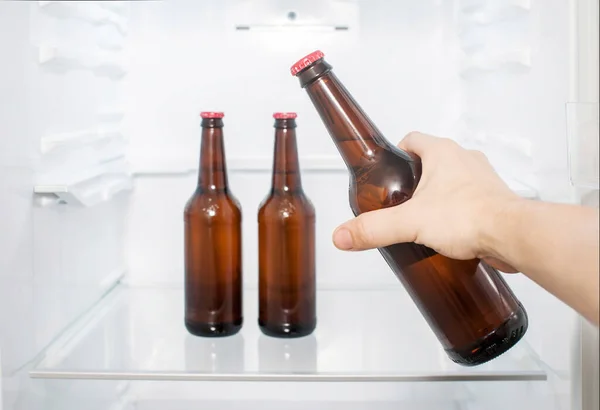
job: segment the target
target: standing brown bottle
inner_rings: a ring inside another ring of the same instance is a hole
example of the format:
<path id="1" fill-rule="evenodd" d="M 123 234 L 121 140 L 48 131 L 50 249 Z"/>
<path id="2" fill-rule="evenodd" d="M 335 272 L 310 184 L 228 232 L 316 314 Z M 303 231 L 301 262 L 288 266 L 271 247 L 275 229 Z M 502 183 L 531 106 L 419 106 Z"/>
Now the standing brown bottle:
<path id="1" fill-rule="evenodd" d="M 199 336 L 226 336 L 236 334 L 242 326 L 242 280 L 241 209 L 239 203 L 229 190 L 223 140 L 223 113 L 215 112 L 202 112 L 202 134 L 198 184 L 195 192 L 186 205 L 184 214 L 185 232 L 185 326 L 191 334 Z"/>
<path id="2" fill-rule="evenodd" d="M 473 366 L 492 360 L 516 344 L 527 330 L 528 322 L 526 311 L 497 271 L 479 260 L 460 261 L 447 258 L 424 246 L 413 243 L 400 243 L 378 249 L 383 257 L 407 290 L 452 360 L 462 365 Z M 420 158 L 399 149 L 387 140 L 363 111 L 332 71 L 332 66 L 327 63 L 322 52 L 316 51 L 297 62 L 291 69 L 292 75 L 297 76 L 307 92 L 342 156 L 350 172 L 350 204 L 354 215 L 400 204 L 412 197 L 421 176 Z M 372 63 L 370 74 L 376 75 L 376 64 Z"/>
<path id="3" fill-rule="evenodd" d="M 311 202 L 305 194 L 302 187 L 297 150 L 295 113 L 275 113 L 275 136 L 273 170 L 271 191 L 261 204 L 258 212 L 259 246 L 259 326 L 263 333 L 269 336 L 292 338 L 304 336 L 312 333 L 316 326 L 315 240 L 315 211 Z"/>

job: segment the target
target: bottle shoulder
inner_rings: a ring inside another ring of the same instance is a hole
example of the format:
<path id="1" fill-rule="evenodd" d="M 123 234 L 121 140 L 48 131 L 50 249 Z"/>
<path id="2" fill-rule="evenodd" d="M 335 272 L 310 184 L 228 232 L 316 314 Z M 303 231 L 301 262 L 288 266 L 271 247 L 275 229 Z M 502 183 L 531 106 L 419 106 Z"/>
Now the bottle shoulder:
<path id="1" fill-rule="evenodd" d="M 208 220 L 241 221 L 241 207 L 239 202 L 236 197 L 229 192 L 200 192 L 196 191 L 187 202 L 185 208 L 184 213 L 187 218 L 203 218 Z"/>
<path id="2" fill-rule="evenodd" d="M 349 197 L 352 210 L 355 215 L 366 212 L 398 205 L 410 199 L 417 187 L 421 174 L 421 161 L 414 161 L 395 151 L 383 151 L 375 160 L 364 165 L 353 167 L 351 171 Z"/>
<path id="3" fill-rule="evenodd" d="M 314 206 L 308 197 L 302 192 L 279 193 L 275 192 L 271 192 L 261 203 L 258 214 L 259 221 L 267 219 L 288 220 L 312 218 L 314 219 L 315 215 L 315 210 Z"/>

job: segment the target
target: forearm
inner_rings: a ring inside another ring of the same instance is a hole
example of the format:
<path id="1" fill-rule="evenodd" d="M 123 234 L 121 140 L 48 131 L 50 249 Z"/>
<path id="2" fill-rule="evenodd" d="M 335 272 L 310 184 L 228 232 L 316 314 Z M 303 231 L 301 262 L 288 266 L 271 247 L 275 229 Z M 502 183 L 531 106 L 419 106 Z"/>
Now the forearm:
<path id="1" fill-rule="evenodd" d="M 519 200 L 508 205 L 494 217 L 493 230 L 488 236 L 489 250 L 492 256 L 504 260 L 597 325 L 599 320 L 599 209 L 563 204 L 546 203 L 527 200 Z"/>

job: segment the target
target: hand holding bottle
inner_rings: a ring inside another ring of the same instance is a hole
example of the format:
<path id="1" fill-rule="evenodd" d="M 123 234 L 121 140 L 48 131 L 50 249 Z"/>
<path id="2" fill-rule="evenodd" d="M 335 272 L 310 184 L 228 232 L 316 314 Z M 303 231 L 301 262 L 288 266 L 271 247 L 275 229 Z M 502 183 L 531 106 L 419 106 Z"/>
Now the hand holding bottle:
<path id="1" fill-rule="evenodd" d="M 552 203 L 522 199 L 512 192 L 495 172 L 483 154 L 467 150 L 450 140 L 412 132 L 400 142 L 399 147 L 420 156 L 422 161 L 422 176 L 413 196 L 409 201 L 394 207 L 364 213 L 340 226 L 334 233 L 333 240 L 337 247 L 344 250 L 360 250 L 413 241 L 429 247 L 450 258 L 460 259 L 481 258 L 500 270 L 507 272 L 520 271 L 597 325 L 599 321 L 599 213 L 597 208 L 566 204 Z"/>
<path id="2" fill-rule="evenodd" d="M 414 132 L 407 135 L 398 145 L 403 150 L 417 154 L 421 159 L 423 168 L 421 179 L 411 200 L 397 206 L 365 213 L 344 224 L 335 231 L 333 237 L 335 245 L 342 250 L 364 250 L 404 242 L 414 242 L 425 245 L 450 258 L 465 260 L 475 258 L 483 259 L 500 270 L 514 272 L 514 268 L 500 261 L 492 254 L 486 233 L 502 214 L 504 210 L 520 199 L 497 175 L 483 153 L 464 149 L 452 140 Z"/>

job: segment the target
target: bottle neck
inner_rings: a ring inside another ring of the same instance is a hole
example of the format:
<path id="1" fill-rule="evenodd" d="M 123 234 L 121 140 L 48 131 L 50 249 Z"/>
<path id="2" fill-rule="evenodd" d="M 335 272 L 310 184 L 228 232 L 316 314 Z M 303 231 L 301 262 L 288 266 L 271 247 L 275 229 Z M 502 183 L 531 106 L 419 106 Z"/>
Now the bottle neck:
<path id="1" fill-rule="evenodd" d="M 389 148 L 390 144 L 331 70 L 331 66 L 326 62 L 322 60 L 309 67 L 298 75 L 302 87 L 306 89 L 309 96 L 336 145 L 348 168 L 359 166 L 364 166 L 375 161 L 380 150 Z"/>
<path id="2" fill-rule="evenodd" d="M 202 119 L 201 147 L 198 182 L 198 187 L 203 191 L 209 191 L 222 192 L 227 191 L 228 185 L 227 170 L 225 156 L 223 138 L 223 121 L 220 119 Z"/>
<path id="3" fill-rule="evenodd" d="M 272 191 L 281 193 L 286 192 L 293 192 L 302 190 L 302 186 L 297 149 L 296 134 L 296 124 L 294 119 L 277 119 L 275 122 L 275 136 L 272 183 Z"/>

